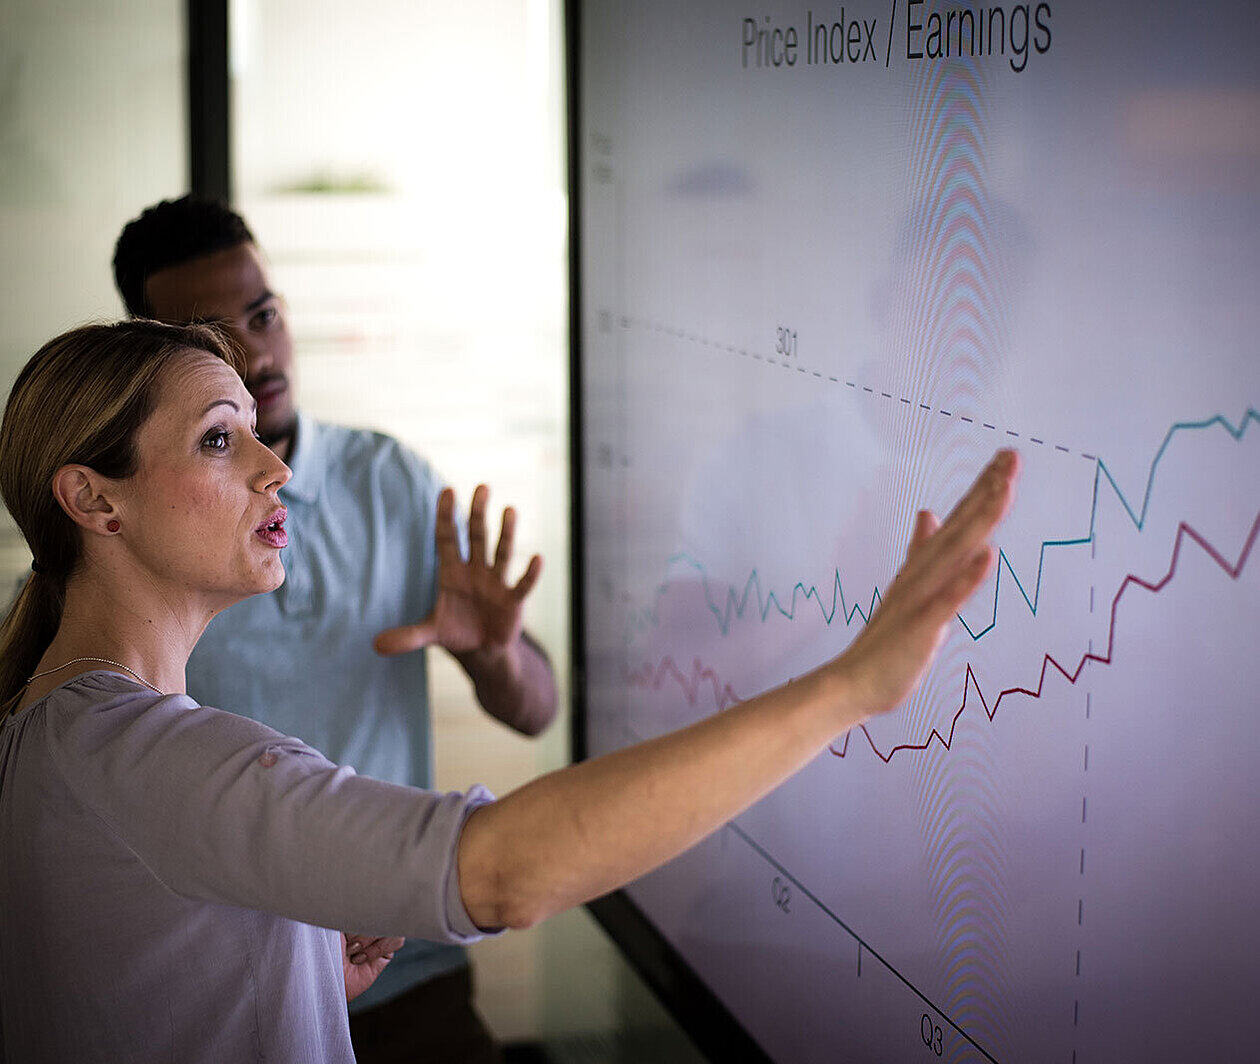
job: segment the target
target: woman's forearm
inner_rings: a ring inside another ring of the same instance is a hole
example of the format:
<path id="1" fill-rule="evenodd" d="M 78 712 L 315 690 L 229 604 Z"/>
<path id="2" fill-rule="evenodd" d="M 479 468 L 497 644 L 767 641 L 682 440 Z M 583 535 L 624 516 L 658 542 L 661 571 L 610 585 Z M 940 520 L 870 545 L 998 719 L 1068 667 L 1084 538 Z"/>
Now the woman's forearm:
<path id="1" fill-rule="evenodd" d="M 459 874 L 465 905 L 473 921 L 483 927 L 523 927 L 615 888 L 676 856 L 776 787 L 820 752 L 837 734 L 865 719 L 841 670 L 833 665 L 683 730 L 549 774 L 474 812 L 465 827 L 459 849 Z"/>
<path id="2" fill-rule="evenodd" d="M 528 926 L 553 913 L 603 894 L 672 858 L 763 796 L 810 760 L 833 737 L 877 713 L 890 711 L 911 692 L 933 657 L 955 615 L 991 567 L 995 553 L 986 540 L 1011 503 L 1019 460 L 1013 451 L 1001 451 L 942 525 L 929 511 L 920 512 L 904 565 L 877 609 L 842 656 L 801 679 L 681 731 L 546 776 L 469 816 L 459 843 L 458 860 L 461 893 L 469 916 L 481 927 Z"/>

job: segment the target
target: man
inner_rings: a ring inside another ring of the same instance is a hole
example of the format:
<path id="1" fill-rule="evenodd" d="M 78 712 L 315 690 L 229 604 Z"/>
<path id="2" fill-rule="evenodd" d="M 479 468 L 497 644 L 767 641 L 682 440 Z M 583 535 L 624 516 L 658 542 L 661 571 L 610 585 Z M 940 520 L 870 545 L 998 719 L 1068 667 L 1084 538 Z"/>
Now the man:
<path id="1" fill-rule="evenodd" d="M 114 277 L 129 314 L 174 322 L 212 321 L 226 328 L 247 353 L 247 388 L 257 403 L 257 433 L 292 469 L 293 477 L 280 494 L 290 513 L 291 540 L 283 555 L 287 579 L 276 593 L 243 601 L 212 621 L 189 662 L 188 692 L 201 702 L 252 716 L 373 777 L 424 788 L 433 785 L 424 646 L 434 643 L 450 651 L 472 680 L 478 701 L 489 714 L 524 734 L 537 735 L 556 715 L 556 688 L 548 658 L 522 628 L 522 602 L 538 578 L 542 562 L 536 555 L 515 587 L 505 582 L 516 517 L 507 509 L 494 559 L 487 558 L 486 488 L 478 487 L 469 513 L 469 560 L 439 567 L 434 543 L 436 512 L 454 504 L 427 464 L 389 436 L 320 423 L 296 411 L 292 386 L 293 352 L 283 304 L 269 282 L 265 263 L 244 219 L 219 202 L 188 196 L 151 207 L 125 227 L 115 248 Z M 473 1009 L 467 959 L 460 949 L 410 940 L 352 1008 L 351 1029 L 360 1064 L 394 1059 L 466 1062 L 496 1059 L 491 1040 Z"/>

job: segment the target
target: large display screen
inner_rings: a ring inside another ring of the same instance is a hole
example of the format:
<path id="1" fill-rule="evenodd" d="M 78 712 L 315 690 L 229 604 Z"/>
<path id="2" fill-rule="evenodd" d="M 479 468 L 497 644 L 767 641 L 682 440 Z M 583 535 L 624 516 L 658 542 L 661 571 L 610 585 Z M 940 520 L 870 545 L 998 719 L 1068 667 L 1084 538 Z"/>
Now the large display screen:
<path id="1" fill-rule="evenodd" d="M 598 754 L 690 723 L 780 684 L 844 650 L 900 564 L 918 507 L 947 510 L 998 445 L 1018 447 L 1024 468 L 995 573 L 961 612 L 921 689 L 899 710 L 842 736 L 796 777 L 682 858 L 627 888 L 633 907 L 773 1061 L 1186 1062 L 1260 1059 L 1260 550 L 1260 61 L 1252 6 L 1065 2 L 978 5 L 874 0 L 829 4 L 588 0 L 579 5 L 577 104 L 582 650 L 585 754 Z"/>

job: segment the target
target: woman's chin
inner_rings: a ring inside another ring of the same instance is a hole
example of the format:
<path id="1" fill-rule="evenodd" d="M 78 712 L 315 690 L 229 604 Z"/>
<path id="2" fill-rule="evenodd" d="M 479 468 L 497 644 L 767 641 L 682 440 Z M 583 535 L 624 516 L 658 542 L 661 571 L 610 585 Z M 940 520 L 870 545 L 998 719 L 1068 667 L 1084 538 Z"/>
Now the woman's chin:
<path id="1" fill-rule="evenodd" d="M 259 587 L 254 593 L 269 593 L 275 591 L 284 583 L 286 576 L 284 568 L 277 557 L 276 565 L 270 567 L 268 572 L 264 574 L 264 586 Z"/>
<path id="2" fill-rule="evenodd" d="M 255 595 L 269 593 L 279 588 L 284 582 L 286 574 L 278 553 L 275 553 L 261 565 L 254 568 L 247 586 L 241 589 L 241 599 Z"/>

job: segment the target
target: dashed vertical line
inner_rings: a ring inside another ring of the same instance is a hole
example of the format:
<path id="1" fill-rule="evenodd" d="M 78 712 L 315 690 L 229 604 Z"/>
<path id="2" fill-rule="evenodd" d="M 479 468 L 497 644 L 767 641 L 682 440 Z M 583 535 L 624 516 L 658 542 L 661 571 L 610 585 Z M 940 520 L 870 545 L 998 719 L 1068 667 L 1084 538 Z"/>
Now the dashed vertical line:
<path id="1" fill-rule="evenodd" d="M 1080 883 L 1077 902 L 1077 914 L 1078 936 L 1083 936 L 1084 910 L 1084 877 L 1086 873 L 1086 827 L 1088 820 L 1088 796 L 1086 783 L 1089 766 L 1089 743 L 1083 742 L 1081 817 L 1081 844 L 1079 854 L 1079 871 Z M 1073 1002 L 1073 1041 L 1076 1041 L 1080 1020 L 1080 993 L 1078 985 Z M 1092 693 L 1087 691 L 1085 695 L 1086 740 L 1088 739 L 1088 723 L 1091 715 Z M 1078 945 L 1075 955 L 1075 977 L 1080 978 L 1082 960 L 1081 939 L 1078 938 Z M 1072 1053 L 1073 1062 L 1077 1059 L 1077 1046 L 1073 1045 Z M 1093 595 L 1091 587 L 1091 613 L 1093 602 Z"/>

